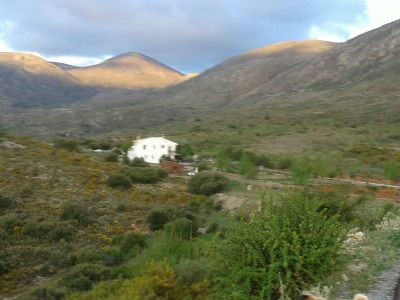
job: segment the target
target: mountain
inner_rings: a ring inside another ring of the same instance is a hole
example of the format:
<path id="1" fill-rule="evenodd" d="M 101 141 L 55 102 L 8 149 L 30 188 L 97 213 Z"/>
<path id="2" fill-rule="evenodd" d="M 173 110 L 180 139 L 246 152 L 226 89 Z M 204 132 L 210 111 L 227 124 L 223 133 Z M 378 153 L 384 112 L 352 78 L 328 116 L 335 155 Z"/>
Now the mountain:
<path id="1" fill-rule="evenodd" d="M 215 66 L 196 76 L 176 84 L 156 89 L 110 89 L 101 91 L 87 101 L 74 104 L 62 110 L 54 110 L 26 111 L 22 117 L 15 115 L 2 116 L 7 129 L 17 128 L 22 131 L 37 132 L 45 135 L 57 133 L 80 136 L 102 134 L 125 134 L 137 130 L 157 129 L 167 123 L 180 132 L 190 129 L 197 120 L 207 120 L 210 124 L 219 119 L 219 124 L 236 123 L 239 119 L 246 123 L 256 115 L 263 115 L 256 126 L 269 126 L 264 119 L 266 112 L 270 115 L 281 115 L 285 122 L 301 121 L 308 118 L 315 120 L 319 117 L 320 124 L 325 123 L 328 116 L 337 119 L 330 119 L 330 124 L 361 124 L 367 120 L 377 122 L 377 127 L 398 122 L 400 87 L 398 83 L 400 79 L 399 63 L 400 53 L 400 21 L 396 21 L 342 43 L 333 43 L 313 40 L 281 43 L 254 50 L 231 58 Z M 79 78 L 79 71 L 83 75 L 86 71 L 95 70 L 95 74 L 110 74 L 109 80 L 117 80 L 112 75 L 122 69 L 129 73 L 133 66 L 150 63 L 155 69 L 166 70 L 182 79 L 182 75 L 141 55 L 131 53 L 111 59 L 93 67 L 72 69 L 68 73 Z M 126 76 L 122 74 L 121 82 L 131 81 Z"/>
<path id="2" fill-rule="evenodd" d="M 61 69 L 67 71 L 73 69 L 79 68 L 79 67 L 72 65 L 64 63 L 58 62 L 50 62 L 54 65 L 55 65 Z"/>
<path id="3" fill-rule="evenodd" d="M 137 53 L 131 52 L 111 58 L 99 64 L 93 66 L 77 68 L 62 67 L 83 84 L 89 86 L 113 88 L 130 88 L 134 89 L 143 88 L 158 88 L 177 83 L 184 80 L 185 76 L 177 71 L 147 56 Z"/>
<path id="4" fill-rule="evenodd" d="M 33 107 L 64 104 L 69 104 L 95 95 L 93 89 L 80 86 L 79 82 L 72 76 L 68 73 L 51 63 L 34 55 L 28 54 L 2 52 L 0 55 L 0 105 L 10 107 Z"/>

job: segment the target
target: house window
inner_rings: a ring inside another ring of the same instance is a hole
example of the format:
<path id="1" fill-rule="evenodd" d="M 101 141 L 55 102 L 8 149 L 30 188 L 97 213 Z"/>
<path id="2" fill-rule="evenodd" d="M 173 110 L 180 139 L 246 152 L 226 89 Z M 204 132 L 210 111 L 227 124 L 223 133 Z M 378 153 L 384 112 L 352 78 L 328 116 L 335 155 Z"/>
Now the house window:
<path id="1" fill-rule="evenodd" d="M 154 159 L 154 155 L 153 156 L 152 154 L 151 159 Z"/>
<path id="2" fill-rule="evenodd" d="M 144 158 L 147 159 L 148 157 L 149 156 L 145 155 Z"/>
<path id="3" fill-rule="evenodd" d="M 165 148 L 165 145 L 161 145 L 161 148 Z"/>
<path id="4" fill-rule="evenodd" d="M 145 145 L 143 145 L 143 150 L 145 150 L 147 146 Z"/>
<path id="5" fill-rule="evenodd" d="M 153 145 L 153 149 L 156 149 L 156 145 Z"/>

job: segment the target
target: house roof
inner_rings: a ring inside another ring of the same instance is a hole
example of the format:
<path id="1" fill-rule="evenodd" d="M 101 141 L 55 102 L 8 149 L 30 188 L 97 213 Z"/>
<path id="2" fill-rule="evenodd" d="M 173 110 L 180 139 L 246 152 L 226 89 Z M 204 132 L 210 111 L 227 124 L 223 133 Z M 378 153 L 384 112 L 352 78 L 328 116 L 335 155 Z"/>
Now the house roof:
<path id="1" fill-rule="evenodd" d="M 151 143 L 152 142 L 165 143 L 170 144 L 177 145 L 179 144 L 172 141 L 171 141 L 162 137 L 150 137 L 146 138 L 140 139 L 134 141 L 135 145 L 137 143 L 147 142 Z"/>

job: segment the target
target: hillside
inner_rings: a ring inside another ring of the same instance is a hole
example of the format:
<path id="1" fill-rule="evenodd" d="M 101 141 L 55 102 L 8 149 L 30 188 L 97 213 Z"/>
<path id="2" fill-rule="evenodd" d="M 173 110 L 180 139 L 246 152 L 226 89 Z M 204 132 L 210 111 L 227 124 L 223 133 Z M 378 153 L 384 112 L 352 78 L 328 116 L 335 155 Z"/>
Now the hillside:
<path id="1" fill-rule="evenodd" d="M 15 53 L 6 53 L 0 53 L 0 105 L 7 107 L 27 107 L 50 106 L 64 105 L 94 96 L 94 92 L 91 88 L 81 87 L 78 81 L 72 76 L 58 67 L 34 55 Z"/>
<path id="2" fill-rule="evenodd" d="M 329 138 L 323 138 L 326 132 L 337 133 L 338 141 L 342 140 L 341 134 L 359 140 L 372 134 L 394 136 L 398 120 L 398 103 L 400 94 L 398 65 L 400 21 L 396 21 L 343 43 L 338 44 L 319 41 L 287 42 L 255 50 L 232 58 L 182 83 L 160 89 L 134 90 L 110 90 L 99 93 L 89 101 L 66 107 L 61 110 L 26 110 L 21 114 L 11 113 L 2 115 L 1 127 L 6 130 L 45 136 L 59 134 L 77 136 L 130 134 L 134 131 L 163 132 L 205 139 L 205 133 L 218 136 L 211 140 L 219 143 L 223 140 L 218 134 L 242 136 L 239 141 L 258 148 L 262 145 L 273 145 L 274 149 L 283 148 L 275 138 L 271 144 L 271 136 L 266 136 L 264 132 L 276 131 L 292 137 L 300 147 L 316 136 L 321 143 L 326 144 Z M 130 54 L 104 63 L 108 68 L 115 63 L 117 70 L 123 61 L 144 61 L 140 55 Z M 347 128 L 357 125 L 360 133 L 350 130 L 338 130 L 336 126 Z M 309 127 L 308 133 L 298 134 L 302 127 Z M 390 145 L 397 146 L 398 140 L 388 140 Z M 229 123 L 241 129 L 230 128 Z M 292 151 L 292 147 L 282 149 Z"/>
<path id="3" fill-rule="evenodd" d="M 100 87 L 125 88 L 148 88 L 161 87 L 176 83 L 184 79 L 184 75 L 169 67 L 149 57 L 138 53 L 127 53 L 111 58 L 97 65 L 87 67 L 75 68 L 70 68 L 66 69 L 69 73 L 79 80 L 84 85 Z"/>

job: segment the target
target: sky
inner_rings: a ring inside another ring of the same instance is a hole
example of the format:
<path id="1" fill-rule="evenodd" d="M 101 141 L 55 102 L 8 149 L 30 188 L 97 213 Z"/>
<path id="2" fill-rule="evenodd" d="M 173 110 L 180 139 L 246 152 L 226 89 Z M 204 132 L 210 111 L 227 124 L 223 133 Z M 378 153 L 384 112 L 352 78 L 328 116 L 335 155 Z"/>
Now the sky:
<path id="1" fill-rule="evenodd" d="M 318 39 L 341 42 L 367 31 L 400 18 L 400 0 L 111 0 L 0 0 L 0 51 L 7 51 L 33 53 L 46 59 L 82 66 L 94 64 L 113 56 L 127 52 L 138 52 L 154 58 L 184 73 L 200 72 L 230 57 L 252 49 L 283 41 L 311 39 Z"/>

